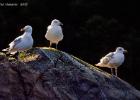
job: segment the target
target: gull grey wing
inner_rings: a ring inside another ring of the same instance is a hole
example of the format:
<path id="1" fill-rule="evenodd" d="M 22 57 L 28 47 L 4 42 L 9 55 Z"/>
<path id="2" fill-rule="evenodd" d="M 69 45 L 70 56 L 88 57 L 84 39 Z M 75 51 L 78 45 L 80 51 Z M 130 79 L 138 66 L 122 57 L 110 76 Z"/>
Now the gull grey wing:
<path id="1" fill-rule="evenodd" d="M 108 64 L 111 59 L 113 58 L 114 54 L 115 53 L 111 52 L 109 53 L 100 60 L 101 63 L 104 64 Z"/>
<path id="2" fill-rule="evenodd" d="M 108 53 L 105 57 L 109 57 L 110 59 L 113 58 L 114 54 L 114 52 L 112 52 Z"/>
<path id="3" fill-rule="evenodd" d="M 17 38 L 9 44 L 10 48 L 14 48 L 15 46 L 21 42 L 22 38 L 20 37 Z"/>

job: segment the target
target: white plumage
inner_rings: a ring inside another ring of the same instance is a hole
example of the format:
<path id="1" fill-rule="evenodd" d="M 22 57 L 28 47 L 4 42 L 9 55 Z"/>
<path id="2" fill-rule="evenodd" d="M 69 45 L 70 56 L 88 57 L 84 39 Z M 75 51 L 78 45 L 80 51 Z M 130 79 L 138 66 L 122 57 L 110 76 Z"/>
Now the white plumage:
<path id="1" fill-rule="evenodd" d="M 111 74 L 113 74 L 113 67 L 115 70 L 115 74 L 117 77 L 117 69 L 121 64 L 122 66 L 122 62 L 123 63 L 125 58 L 123 53 L 127 51 L 123 49 L 125 48 L 119 47 L 118 46 L 115 52 L 111 52 L 109 53 L 105 56 L 101 58 L 99 63 L 97 64 L 96 65 L 96 66 L 103 67 L 111 68 Z"/>
<path id="2" fill-rule="evenodd" d="M 11 54 L 16 54 L 14 53 L 18 52 L 30 49 L 31 47 L 32 49 L 33 44 L 32 31 L 32 27 L 28 25 L 26 26 L 22 29 L 20 30 L 25 32 L 23 33 L 24 34 L 18 37 L 13 41 L 9 44 L 9 48 L 4 49 L 1 51 L 7 51 Z"/>
<path id="3" fill-rule="evenodd" d="M 62 25 L 62 24 L 59 20 L 56 19 L 52 20 L 51 25 L 48 26 L 47 31 L 45 35 L 45 38 L 50 41 L 50 48 L 53 43 L 56 44 L 56 49 L 58 44 L 63 38 L 63 34 L 62 29 L 60 25 Z"/>

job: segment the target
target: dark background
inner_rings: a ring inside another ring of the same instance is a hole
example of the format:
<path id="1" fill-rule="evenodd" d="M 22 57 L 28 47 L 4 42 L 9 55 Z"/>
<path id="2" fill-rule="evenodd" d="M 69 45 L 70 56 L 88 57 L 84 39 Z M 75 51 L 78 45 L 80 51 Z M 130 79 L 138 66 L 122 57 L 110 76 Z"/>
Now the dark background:
<path id="1" fill-rule="evenodd" d="M 14 3 L 28 3 L 28 5 L 23 7 L 19 6 L 13 7 L 15 6 L 0 6 L 0 49 L 7 47 L 10 42 L 16 37 L 22 34 L 19 29 L 28 24 L 32 26 L 33 28 L 34 47 L 39 46 L 49 46 L 49 42 L 45 38 L 44 36 L 46 32 L 47 27 L 51 22 L 55 18 L 60 20 L 63 24 L 63 29 L 64 37 L 63 41 L 59 43 L 58 48 L 59 49 L 74 55 L 94 65 L 95 63 L 99 62 L 99 59 L 110 51 L 114 51 L 116 47 L 121 46 L 128 50 L 128 54 L 125 54 L 126 58 L 124 64 L 120 67 L 118 71 L 119 77 L 128 82 L 138 89 L 140 90 L 140 59 L 139 49 L 140 45 L 140 18 L 139 3 L 133 0 L 122 2 L 122 0 L 66 0 L 62 1 L 58 0 L 11 0 L 5 1 L 7 0 L 1 0 L 0 3 L 7 3 L 5 2 Z M 110 73 L 110 70 L 105 68 L 101 68 L 106 71 Z"/>

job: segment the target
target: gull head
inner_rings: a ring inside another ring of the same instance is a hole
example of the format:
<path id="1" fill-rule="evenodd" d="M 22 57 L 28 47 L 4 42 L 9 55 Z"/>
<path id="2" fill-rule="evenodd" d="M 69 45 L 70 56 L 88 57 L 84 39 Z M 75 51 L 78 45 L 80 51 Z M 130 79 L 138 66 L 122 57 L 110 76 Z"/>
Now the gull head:
<path id="1" fill-rule="evenodd" d="M 26 25 L 25 27 L 20 30 L 20 31 L 24 31 L 27 32 L 32 33 L 32 27 L 30 25 Z"/>
<path id="2" fill-rule="evenodd" d="M 126 50 L 122 47 L 117 47 L 116 50 L 116 52 L 121 53 L 126 53 L 128 51 Z"/>
<path id="3" fill-rule="evenodd" d="M 53 21 L 52 19 L 51 25 L 57 25 L 58 26 L 63 25 L 59 20 L 55 19 Z"/>

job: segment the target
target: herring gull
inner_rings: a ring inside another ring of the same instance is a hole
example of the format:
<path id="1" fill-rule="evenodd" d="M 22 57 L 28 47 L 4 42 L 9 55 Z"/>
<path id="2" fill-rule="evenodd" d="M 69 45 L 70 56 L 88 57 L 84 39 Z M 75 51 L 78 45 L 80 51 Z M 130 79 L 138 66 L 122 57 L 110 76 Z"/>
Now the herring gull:
<path id="1" fill-rule="evenodd" d="M 8 53 L 13 54 L 17 53 L 18 52 L 24 51 L 29 49 L 32 48 L 33 44 L 32 31 L 32 27 L 30 25 L 26 25 L 25 27 L 20 30 L 25 32 L 20 36 L 16 38 L 15 37 L 15 41 L 14 39 L 9 45 L 9 48 L 4 49 L 1 51 L 8 51 Z"/>
<path id="2" fill-rule="evenodd" d="M 101 67 L 106 67 L 111 69 L 111 73 L 113 76 L 113 67 L 115 70 L 115 74 L 117 77 L 117 69 L 121 64 L 122 66 L 122 62 L 123 63 L 125 58 L 123 53 L 128 51 L 123 49 L 125 48 L 119 47 L 117 47 L 115 52 L 111 52 L 109 53 L 105 56 L 101 58 L 99 63 L 94 65 Z"/>
<path id="3" fill-rule="evenodd" d="M 62 40 L 64 36 L 63 35 L 62 29 L 61 26 L 62 24 L 59 20 L 55 19 L 53 21 L 52 19 L 51 26 L 50 24 L 47 28 L 47 31 L 45 35 L 45 38 L 50 41 L 50 43 L 49 47 L 51 47 L 52 44 L 56 44 L 56 49 L 58 44 L 61 40 Z"/>

